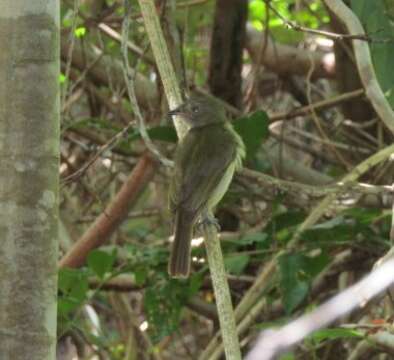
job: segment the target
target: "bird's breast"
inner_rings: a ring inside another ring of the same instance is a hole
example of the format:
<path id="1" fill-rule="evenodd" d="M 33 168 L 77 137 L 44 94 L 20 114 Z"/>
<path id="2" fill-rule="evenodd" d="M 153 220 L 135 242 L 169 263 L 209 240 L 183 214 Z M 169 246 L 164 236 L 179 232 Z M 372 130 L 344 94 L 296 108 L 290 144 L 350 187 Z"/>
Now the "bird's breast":
<path id="1" fill-rule="evenodd" d="M 227 191 L 232 180 L 235 171 L 236 163 L 232 162 L 226 170 L 222 178 L 217 186 L 214 190 L 208 201 L 206 206 L 208 210 L 213 210 L 223 197 Z"/>

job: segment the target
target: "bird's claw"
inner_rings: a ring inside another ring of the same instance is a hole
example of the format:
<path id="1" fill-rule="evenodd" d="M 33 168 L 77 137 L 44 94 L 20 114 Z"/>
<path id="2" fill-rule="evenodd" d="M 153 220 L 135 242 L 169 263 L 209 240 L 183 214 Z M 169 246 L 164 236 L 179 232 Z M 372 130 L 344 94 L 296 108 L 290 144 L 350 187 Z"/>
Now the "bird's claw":
<path id="1" fill-rule="evenodd" d="M 197 230 L 201 232 L 207 226 L 214 226 L 219 233 L 221 229 L 220 226 L 220 225 L 217 219 L 213 216 L 205 215 L 207 216 L 202 216 L 196 225 L 197 229 Z"/>

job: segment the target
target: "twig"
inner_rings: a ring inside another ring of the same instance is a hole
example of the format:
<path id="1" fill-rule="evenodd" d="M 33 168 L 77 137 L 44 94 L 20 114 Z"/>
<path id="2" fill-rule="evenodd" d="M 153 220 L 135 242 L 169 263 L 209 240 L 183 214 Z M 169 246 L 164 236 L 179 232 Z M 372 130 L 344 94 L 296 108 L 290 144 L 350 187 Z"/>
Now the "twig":
<path id="1" fill-rule="evenodd" d="M 313 121 L 320 135 L 328 144 L 328 146 L 334 154 L 337 159 L 338 159 L 348 170 L 351 166 L 337 149 L 333 146 L 328 137 L 313 107 L 311 109 L 311 113 Z M 315 65 L 314 60 L 313 62 L 312 56 L 309 57 L 311 66 L 308 72 L 306 80 L 307 87 L 306 92 L 308 103 L 312 105 L 312 89 L 311 78 L 314 71 Z"/>
<path id="2" fill-rule="evenodd" d="M 149 64 L 152 65 L 154 64 L 154 60 L 144 52 L 145 51 L 133 43 L 129 40 L 127 40 L 127 48 L 138 56 L 140 57 Z M 99 23 L 97 26 L 99 30 L 105 34 L 112 39 L 120 43 L 121 45 L 122 41 L 122 36 L 116 31 L 106 24 L 104 23 Z"/>
<path id="3" fill-rule="evenodd" d="M 170 108 L 174 108 L 180 105 L 182 101 L 181 91 L 179 87 L 173 66 L 171 62 L 170 57 L 160 24 L 157 14 L 156 8 L 154 4 L 151 0 L 139 0 L 140 5 L 146 28 L 150 41 L 152 49 L 161 78 L 165 92 Z M 186 123 L 182 120 L 180 116 L 175 116 L 174 123 L 179 138 L 182 138 L 188 130 Z"/>
<path id="4" fill-rule="evenodd" d="M 149 150 L 153 154 L 157 157 L 162 164 L 169 167 L 173 167 L 173 162 L 162 155 L 152 142 L 147 132 L 143 116 L 139 107 L 135 92 L 135 86 L 134 77 L 131 72 L 128 59 L 128 37 L 130 14 L 130 5 L 128 0 L 124 0 L 124 4 L 125 12 L 124 20 L 122 26 L 122 32 L 121 47 L 123 63 L 123 71 L 130 102 L 132 106 L 133 110 L 135 114 L 138 119 L 139 130 L 142 138 L 146 146 Z"/>
<path id="5" fill-rule="evenodd" d="M 61 95 L 61 103 L 64 107 L 65 100 L 67 96 L 67 91 L 69 82 L 68 79 L 72 61 L 72 56 L 74 48 L 75 40 L 75 31 L 77 23 L 78 12 L 79 4 L 79 0 L 74 0 L 73 11 L 73 17 L 71 29 L 69 36 L 70 38 L 70 42 L 67 53 L 67 58 L 65 72 L 65 76 L 66 82 L 65 80 L 63 91 Z"/>
<path id="6" fill-rule="evenodd" d="M 337 105 L 350 100 L 363 96 L 365 93 L 363 89 L 360 89 L 345 93 L 332 98 L 324 100 L 309 104 L 309 105 L 297 108 L 286 113 L 278 114 L 273 114 L 270 118 L 270 122 L 275 122 L 279 120 L 291 119 L 292 118 L 309 114 L 310 112 L 314 110 L 316 111 L 326 109 Z"/>
<path id="7" fill-rule="evenodd" d="M 225 275 L 223 259 L 216 230 L 212 224 L 205 228 L 205 241 L 211 273 L 212 280 L 214 284 L 215 293 L 226 356 L 228 360 L 240 360 L 241 356 L 239 343 L 235 327 L 234 313 L 231 304 L 231 298 Z M 181 95 L 174 69 L 171 62 L 168 50 L 166 45 L 153 0 L 139 0 L 139 2 L 143 16 L 145 25 L 160 74 L 168 101 L 171 108 L 180 104 L 181 100 Z M 178 118 L 175 122 L 175 126 L 179 137 L 182 138 L 187 130 L 187 126 Z"/>
<path id="8" fill-rule="evenodd" d="M 259 183 L 265 187 L 270 186 L 274 187 L 277 191 L 295 193 L 310 197 L 321 197 L 330 194 L 335 194 L 339 197 L 347 194 L 360 195 L 364 195 L 368 194 L 373 195 L 388 195 L 392 193 L 392 186 L 377 186 L 363 183 L 349 182 L 343 182 L 345 181 L 338 182 L 332 185 L 320 186 L 315 186 L 279 179 L 266 174 L 244 168 L 241 172 L 241 175 Z"/>
<path id="9" fill-rule="evenodd" d="M 356 181 L 360 176 L 379 163 L 387 159 L 390 155 L 394 153 L 394 145 L 390 145 L 392 146 L 387 147 L 376 153 L 362 162 L 357 166 L 342 179 L 342 182 L 346 184 L 347 183 Z M 292 238 L 289 244 L 292 246 L 297 242 L 303 232 L 307 229 L 314 225 L 321 217 L 328 208 L 333 202 L 337 198 L 338 194 L 333 193 L 326 196 L 314 209 L 297 229 Z"/>
<path id="10" fill-rule="evenodd" d="M 381 42 L 381 40 L 373 39 L 362 31 L 357 34 L 341 34 L 320 30 L 308 28 L 300 25 L 283 17 L 270 3 L 270 0 L 265 0 L 265 2 L 268 6 L 283 22 L 287 26 L 292 29 L 296 31 L 308 33 L 323 36 L 329 38 L 333 40 L 361 40 L 367 42 Z M 385 42 L 394 41 L 388 38 Z"/>
<path id="11" fill-rule="evenodd" d="M 97 159 L 105 152 L 116 146 L 119 140 L 125 136 L 128 132 L 131 127 L 136 123 L 131 122 L 116 134 L 107 142 L 101 146 L 97 152 L 80 168 L 75 172 L 66 177 L 63 182 L 67 183 L 73 181 L 75 181 L 80 178 Z"/>

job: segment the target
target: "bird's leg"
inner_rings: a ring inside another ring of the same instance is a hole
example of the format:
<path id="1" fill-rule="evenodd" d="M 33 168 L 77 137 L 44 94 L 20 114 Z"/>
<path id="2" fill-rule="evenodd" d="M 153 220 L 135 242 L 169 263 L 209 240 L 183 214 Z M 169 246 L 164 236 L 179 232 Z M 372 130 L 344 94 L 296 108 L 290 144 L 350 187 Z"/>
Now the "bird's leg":
<path id="1" fill-rule="evenodd" d="M 205 226 L 214 225 L 218 232 L 220 231 L 220 226 L 218 221 L 214 216 L 212 212 L 213 211 L 204 210 L 201 214 L 198 221 L 196 225 L 197 230 L 201 233 Z"/>

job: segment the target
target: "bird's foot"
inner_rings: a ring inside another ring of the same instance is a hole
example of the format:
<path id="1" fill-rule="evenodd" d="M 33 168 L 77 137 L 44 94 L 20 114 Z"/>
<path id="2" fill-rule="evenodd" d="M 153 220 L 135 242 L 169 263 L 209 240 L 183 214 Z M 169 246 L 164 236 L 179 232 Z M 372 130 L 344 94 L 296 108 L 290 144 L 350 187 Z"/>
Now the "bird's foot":
<path id="1" fill-rule="evenodd" d="M 196 225 L 198 231 L 201 232 L 203 231 L 206 226 L 214 226 L 219 233 L 221 229 L 220 226 L 220 225 L 217 219 L 211 214 L 203 214 L 200 218 Z"/>

